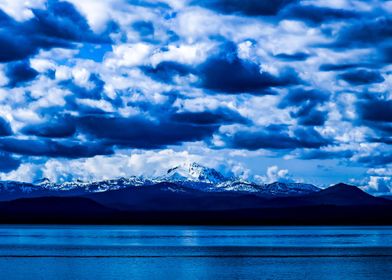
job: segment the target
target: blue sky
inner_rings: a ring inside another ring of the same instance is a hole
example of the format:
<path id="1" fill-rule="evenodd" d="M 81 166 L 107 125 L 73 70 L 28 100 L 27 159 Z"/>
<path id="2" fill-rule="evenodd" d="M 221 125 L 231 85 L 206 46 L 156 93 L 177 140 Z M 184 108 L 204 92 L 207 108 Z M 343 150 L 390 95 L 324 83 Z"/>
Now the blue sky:
<path id="1" fill-rule="evenodd" d="M 144 0 L 60 1 L 54 0 L 0 1 L 0 179 L 32 181 L 45 176 L 54 181 L 83 180 L 97 180 L 135 175 L 158 176 L 171 167 L 183 162 L 196 162 L 258 182 L 270 182 L 278 180 L 303 181 L 325 187 L 339 181 L 356 184 L 372 192 L 385 193 L 392 190 L 392 93 L 392 1 L 314 0 L 257 1 L 245 0 L 168 0 L 156 1 Z"/>

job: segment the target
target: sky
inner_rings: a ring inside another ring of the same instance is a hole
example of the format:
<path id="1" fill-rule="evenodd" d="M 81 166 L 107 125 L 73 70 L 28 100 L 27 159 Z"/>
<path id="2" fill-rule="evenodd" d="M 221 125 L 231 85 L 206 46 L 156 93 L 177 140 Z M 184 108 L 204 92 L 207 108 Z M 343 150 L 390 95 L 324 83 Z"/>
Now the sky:
<path id="1" fill-rule="evenodd" d="M 373 193 L 389 193 L 392 188 L 392 1 L 372 0 L 363 1 L 347 0 L 209 0 L 67 0 L 0 0 L 0 179 L 32 182 L 44 176 L 56 182 L 76 180 L 99 180 L 137 175 L 159 176 L 172 167 L 185 162 L 196 162 L 216 169 L 226 174 L 262 183 L 277 181 L 307 182 L 323 187 L 339 182 L 355 184 Z"/>

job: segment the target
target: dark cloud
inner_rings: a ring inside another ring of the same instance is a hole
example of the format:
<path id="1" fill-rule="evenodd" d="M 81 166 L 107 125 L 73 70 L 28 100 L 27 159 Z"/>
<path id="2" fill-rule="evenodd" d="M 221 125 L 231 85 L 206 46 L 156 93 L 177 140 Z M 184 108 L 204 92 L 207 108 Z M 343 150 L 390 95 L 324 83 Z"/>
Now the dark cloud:
<path id="1" fill-rule="evenodd" d="M 187 112 L 177 113 L 172 115 L 172 120 L 177 121 L 183 123 L 188 123 L 202 125 L 225 124 L 236 123 L 245 124 L 249 124 L 250 121 L 243 117 L 237 112 L 227 109 L 220 108 L 214 111 L 208 112 L 210 111 L 202 112 Z"/>
<path id="2" fill-rule="evenodd" d="M 308 90 L 300 88 L 298 89 L 294 89 L 289 91 L 287 95 L 283 98 L 279 104 L 279 108 L 286 108 L 292 106 L 300 106 L 306 104 L 320 104 L 325 102 L 329 100 L 329 94 L 325 92 L 318 90 L 312 89 Z"/>
<path id="3" fill-rule="evenodd" d="M 327 146 L 333 143 L 331 139 L 327 139 L 323 137 L 322 136 L 318 131 L 313 128 L 309 127 L 304 128 L 300 128 L 295 129 L 294 134 L 299 143 L 299 147 L 306 148 L 318 148 L 322 147 Z"/>
<path id="4" fill-rule="evenodd" d="M 291 113 L 291 116 L 296 119 L 299 125 L 310 126 L 320 126 L 324 124 L 327 119 L 327 112 L 322 111 L 313 106 L 308 104 L 302 107 L 297 111 Z"/>
<path id="5" fill-rule="evenodd" d="M 338 78 L 343 80 L 351 84 L 352 85 L 363 85 L 383 82 L 385 80 L 382 76 L 378 71 L 373 71 L 361 69 L 359 70 L 355 70 L 346 72 L 338 75 Z"/>
<path id="6" fill-rule="evenodd" d="M 20 61 L 22 62 L 16 62 L 7 64 L 5 71 L 5 73 L 9 80 L 8 87 L 16 87 L 22 85 L 27 82 L 29 82 L 35 79 L 39 74 L 39 72 L 32 68 L 30 66 L 29 62 L 25 61 Z"/>
<path id="7" fill-rule="evenodd" d="M 0 150 L 7 152 L 21 155 L 32 156 L 50 157 L 77 158 L 92 157 L 96 155 L 108 155 L 113 153 L 112 148 L 97 141 L 83 142 L 68 140 L 56 141 L 48 139 L 43 139 L 31 140 L 12 138 L 0 138 Z"/>
<path id="8" fill-rule="evenodd" d="M 382 143 L 390 145 L 392 145 L 392 136 L 387 135 L 385 136 L 380 135 L 379 137 L 371 137 L 367 138 L 367 141 L 375 143 Z M 392 127 L 391 130 L 389 131 L 392 131 Z"/>
<path id="9" fill-rule="evenodd" d="M 136 148 L 152 149 L 164 147 L 168 145 L 176 145 L 190 141 L 200 141 L 210 137 L 220 127 L 217 125 L 204 125 L 171 121 L 163 119 L 156 121 L 140 117 L 122 118 L 124 117 L 91 116 L 78 118 L 78 124 L 80 131 L 86 134 L 93 139 L 100 139 L 104 140 L 111 145 Z"/>
<path id="10" fill-rule="evenodd" d="M 278 77 L 266 72 L 261 72 L 259 65 L 252 62 L 239 59 L 237 56 L 233 57 L 221 57 L 219 56 L 210 58 L 198 68 L 201 80 L 201 86 L 205 88 L 216 92 L 229 93 L 234 94 L 239 93 L 268 94 L 270 93 L 269 88 L 274 87 L 281 87 L 299 84 L 301 82 L 296 72 L 292 68 L 287 68 L 282 71 Z"/>
<path id="11" fill-rule="evenodd" d="M 32 135 L 40 137 L 53 138 L 66 138 L 71 137 L 76 133 L 76 128 L 72 118 L 70 117 L 52 117 L 51 119 L 43 123 L 25 126 L 25 127 L 21 129 L 21 132 L 26 135 Z"/>
<path id="12" fill-rule="evenodd" d="M 275 55 L 275 57 L 281 60 L 286 61 L 304 61 L 310 57 L 310 54 L 308 54 L 303 52 L 300 52 L 291 54 L 282 53 Z"/>
<path id="13" fill-rule="evenodd" d="M 374 47 L 374 44 L 379 44 L 386 41 L 390 40 L 392 37 L 392 19 L 388 17 L 384 17 L 380 17 L 372 18 L 368 20 L 360 20 L 352 22 L 341 29 L 337 36 L 337 38 L 332 45 L 327 45 L 327 47 L 346 48 L 373 47 Z"/>
<path id="14" fill-rule="evenodd" d="M 220 46 L 217 54 L 210 57 L 203 63 L 194 67 L 185 65 L 172 61 L 166 61 L 159 63 L 156 67 L 146 66 L 141 67 L 145 74 L 154 79 L 166 83 L 174 83 L 173 79 L 177 76 L 183 77 L 192 74 L 199 77 L 199 83 L 195 85 L 215 92 L 232 94 L 243 93 L 260 94 L 269 95 L 273 92 L 270 88 L 289 86 L 298 84 L 302 82 L 298 76 L 294 69 L 286 67 L 282 69 L 278 76 L 273 75 L 265 71 L 261 71 L 260 66 L 253 62 L 240 59 L 237 53 L 237 47 L 234 43 L 224 41 Z"/>
<path id="15" fill-rule="evenodd" d="M 314 90 L 297 89 L 291 90 L 288 93 L 281 101 L 278 105 L 279 108 L 284 108 L 293 107 L 294 111 L 291 112 L 291 116 L 296 119 L 299 125 L 310 126 L 320 126 L 324 124 L 327 118 L 327 113 L 319 109 L 319 105 L 329 100 L 329 95 L 325 92 Z"/>
<path id="16" fill-rule="evenodd" d="M 88 82 L 90 83 L 90 86 L 86 87 L 82 87 L 76 84 L 71 80 L 67 80 L 60 83 L 60 86 L 72 92 L 73 94 L 71 98 L 89 99 L 98 100 L 102 99 L 102 95 L 104 90 L 105 83 L 97 74 L 93 73 L 89 76 Z"/>
<path id="17" fill-rule="evenodd" d="M 34 29 L 37 33 L 42 34 L 50 38 L 55 38 L 62 39 L 66 41 L 81 42 L 94 42 L 98 43 L 107 42 L 109 39 L 98 36 L 92 32 L 86 20 L 76 9 L 73 5 L 68 2 L 58 1 L 52 1 L 54 0 L 48 2 L 47 8 L 45 10 L 35 9 L 33 10 L 34 18 L 30 23 L 30 28 Z"/>
<path id="18" fill-rule="evenodd" d="M 211 9 L 221 13 L 230 14 L 241 14 L 249 16 L 268 16 L 275 15 L 282 9 L 289 4 L 297 2 L 297 0 L 276 0 L 272 1 L 268 0 L 256 0 L 258 1 L 250 0 L 194 0 L 190 4 L 197 5 Z"/>
<path id="19" fill-rule="evenodd" d="M 73 5 L 67 2 L 50 0 L 45 10 L 37 9 L 33 9 L 33 18 L 19 23 L 0 10 L 0 20 L 2 28 L 0 30 L 0 62 L 8 62 L 18 60 L 22 60 L 36 54 L 41 49 L 47 50 L 55 47 L 66 48 L 71 48 L 75 47 L 74 42 L 108 43 L 110 40 L 105 34 L 97 35 L 92 32 L 85 18 L 75 9 Z"/>
<path id="20" fill-rule="evenodd" d="M 285 125 L 271 125 L 256 131 L 237 131 L 233 135 L 226 138 L 226 142 L 229 147 L 249 150 L 268 149 L 285 150 L 283 149 L 292 150 L 298 148 L 318 148 L 329 145 L 331 141 L 323 138 L 317 131 L 311 128 L 300 128 L 294 131 L 294 135 L 290 135 Z"/>
<path id="21" fill-rule="evenodd" d="M 0 137 L 7 136 L 9 136 L 13 134 L 13 132 L 9 123 L 9 122 L 4 119 L 5 118 L 0 117 Z"/>
<path id="22" fill-rule="evenodd" d="M 357 110 L 361 118 L 362 119 L 367 121 L 378 122 L 392 122 L 392 100 L 365 100 L 367 101 L 362 101 L 357 104 Z"/>
<path id="23" fill-rule="evenodd" d="M 141 68 L 145 74 L 158 81 L 166 83 L 173 83 L 173 78 L 177 76 L 185 76 L 187 75 L 195 72 L 192 68 L 182 64 L 172 61 L 165 61 L 160 63 L 155 67 L 146 66 L 142 67 Z"/>
<path id="24" fill-rule="evenodd" d="M 371 64 L 357 63 L 347 63 L 345 64 L 324 64 L 320 65 L 319 70 L 328 72 L 329 71 L 343 71 L 355 68 L 372 68 L 377 66 Z"/>
<path id="25" fill-rule="evenodd" d="M 389 46 L 385 46 L 379 49 L 379 53 L 378 54 L 380 62 L 382 62 L 388 64 L 392 63 L 392 45 L 387 45 Z"/>
<path id="26" fill-rule="evenodd" d="M 8 173 L 16 169 L 20 166 L 21 162 L 21 160 L 8 153 L 6 153 L 0 152 L 0 172 Z"/>
<path id="27" fill-rule="evenodd" d="M 391 148 L 379 151 L 373 151 L 370 155 L 362 156 L 357 159 L 357 162 L 362 163 L 370 167 L 379 166 L 384 166 L 392 163 L 392 153 Z"/>
<path id="28" fill-rule="evenodd" d="M 281 14 L 281 18 L 287 18 L 298 19 L 306 22 L 309 24 L 319 24 L 330 21 L 347 20 L 360 17 L 360 14 L 352 11 L 341 9 L 337 9 L 325 7 L 321 7 L 310 5 L 289 5 Z"/>
<path id="29" fill-rule="evenodd" d="M 368 142 L 385 144 L 390 145 L 392 144 L 392 137 L 391 139 L 392 131 L 392 100 L 378 99 L 378 97 L 370 96 L 365 96 L 368 97 L 356 103 L 357 119 L 357 123 L 360 125 L 366 126 L 372 129 L 372 133 L 365 138 Z"/>

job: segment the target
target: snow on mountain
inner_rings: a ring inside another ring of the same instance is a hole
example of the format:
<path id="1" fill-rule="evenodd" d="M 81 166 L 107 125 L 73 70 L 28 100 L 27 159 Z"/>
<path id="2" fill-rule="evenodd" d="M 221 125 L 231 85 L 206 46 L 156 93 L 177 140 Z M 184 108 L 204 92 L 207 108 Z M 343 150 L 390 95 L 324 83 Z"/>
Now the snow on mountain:
<path id="1" fill-rule="evenodd" d="M 262 186 L 254 183 L 243 180 L 237 179 L 233 179 L 235 180 L 230 180 L 222 182 L 216 185 L 215 190 L 216 191 L 224 191 L 241 192 L 259 193 L 262 189 Z"/>
<path id="2" fill-rule="evenodd" d="M 38 189 L 39 189 L 36 185 L 29 183 L 20 182 L 14 181 L 1 181 L 0 184 L 0 194 L 1 192 L 16 193 L 18 192 L 23 193 L 30 193 Z"/>
<path id="3" fill-rule="evenodd" d="M 154 181 L 140 177 L 132 176 L 128 178 L 123 178 L 106 180 L 94 182 L 87 182 L 79 180 L 75 181 L 59 183 L 52 183 L 49 179 L 45 178 L 41 179 L 37 181 L 36 185 L 48 190 L 63 191 L 74 191 L 97 192 L 102 192 L 110 190 L 116 190 L 129 187 L 136 187 L 154 184 Z"/>
<path id="4" fill-rule="evenodd" d="M 231 192 L 252 193 L 258 195 L 270 197 L 279 196 L 287 196 L 304 195 L 319 191 L 321 189 L 309 184 L 274 182 L 276 183 L 262 185 L 236 178 L 227 178 L 219 172 L 214 169 L 203 166 L 197 163 L 186 163 L 169 169 L 164 176 L 156 178 L 147 178 L 135 176 L 127 178 L 114 179 L 95 182 L 86 182 L 78 180 L 73 182 L 55 183 L 46 178 L 35 181 L 33 184 L 27 183 L 8 181 L 0 182 L 0 193 L 7 194 L 33 194 L 37 195 L 41 194 L 52 195 L 72 195 L 84 193 L 103 192 L 127 188 L 151 186 L 165 185 L 165 183 L 169 183 L 170 191 L 176 191 L 175 188 L 182 189 L 192 189 L 205 192 Z"/>
<path id="5" fill-rule="evenodd" d="M 214 169 L 203 166 L 197 163 L 189 163 L 191 164 L 186 163 L 175 167 L 168 170 L 166 175 L 162 179 L 174 182 L 183 181 L 193 181 L 197 182 L 213 184 L 217 184 L 229 180 L 223 176 L 223 175 Z"/>

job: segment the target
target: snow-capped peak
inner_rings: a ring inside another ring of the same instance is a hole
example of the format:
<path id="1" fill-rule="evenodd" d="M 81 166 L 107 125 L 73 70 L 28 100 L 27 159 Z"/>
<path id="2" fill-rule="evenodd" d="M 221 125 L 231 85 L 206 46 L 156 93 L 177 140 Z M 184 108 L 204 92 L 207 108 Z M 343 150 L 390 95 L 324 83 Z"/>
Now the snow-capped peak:
<path id="1" fill-rule="evenodd" d="M 197 163 L 185 163 L 168 170 L 165 179 L 169 179 L 171 181 L 193 181 L 198 182 L 215 184 L 220 183 L 227 180 L 223 175 L 214 169 L 203 166 Z"/>
<path id="2" fill-rule="evenodd" d="M 44 185 L 49 184 L 51 183 L 50 179 L 49 179 L 45 177 L 34 181 L 33 184 L 38 185 Z"/>

